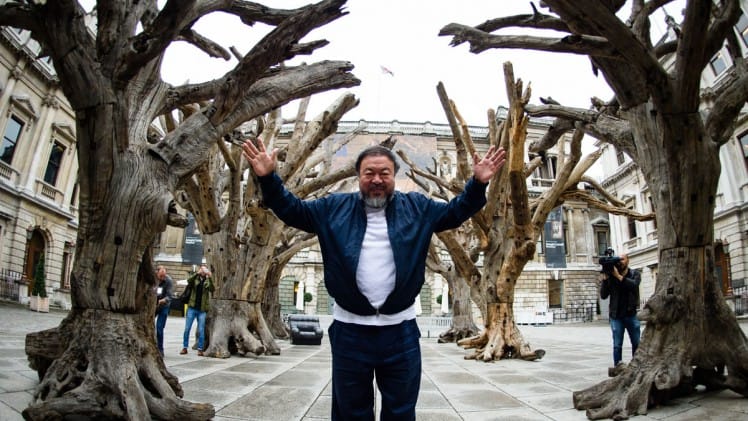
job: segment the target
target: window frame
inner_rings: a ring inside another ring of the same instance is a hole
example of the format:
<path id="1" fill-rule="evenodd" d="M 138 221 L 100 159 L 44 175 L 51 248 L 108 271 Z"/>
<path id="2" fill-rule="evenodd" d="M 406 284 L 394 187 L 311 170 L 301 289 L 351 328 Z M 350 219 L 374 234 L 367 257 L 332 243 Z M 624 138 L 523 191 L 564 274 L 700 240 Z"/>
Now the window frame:
<path id="1" fill-rule="evenodd" d="M 10 166 L 12 163 L 18 149 L 26 123 L 24 120 L 14 113 L 9 116 L 6 122 L 3 134 L 2 144 L 0 144 L 0 161 Z M 18 124 L 18 130 L 13 140 L 7 137 L 11 122 Z M 12 151 L 7 161 L 5 158 L 6 144 L 9 144 L 12 143 Z"/>
<path id="2" fill-rule="evenodd" d="M 724 56 L 723 51 L 719 50 L 709 61 L 709 66 L 712 71 L 717 78 L 728 70 L 730 66 Z M 719 69 L 717 65 L 718 63 L 723 68 Z"/>
<path id="3" fill-rule="evenodd" d="M 59 141 L 53 140 L 51 149 L 50 150 L 46 168 L 43 177 L 44 182 L 52 186 L 56 186 L 62 167 L 64 156 L 67 148 Z M 59 158 L 57 162 L 52 162 L 55 156 Z M 54 172 L 50 177 L 50 170 L 54 168 Z M 56 150 L 59 150 L 59 153 L 55 155 Z M 54 164 L 55 168 L 52 167 Z"/>

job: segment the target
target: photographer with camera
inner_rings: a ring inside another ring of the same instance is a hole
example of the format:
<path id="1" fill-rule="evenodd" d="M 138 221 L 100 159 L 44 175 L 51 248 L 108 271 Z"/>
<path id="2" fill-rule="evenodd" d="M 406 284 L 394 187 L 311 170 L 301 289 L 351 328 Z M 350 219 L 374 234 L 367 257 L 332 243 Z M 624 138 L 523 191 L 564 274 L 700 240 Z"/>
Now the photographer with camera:
<path id="1" fill-rule="evenodd" d="M 640 339 L 640 322 L 636 315 L 639 304 L 639 286 L 641 282 L 641 276 L 639 272 L 628 267 L 629 260 L 627 255 L 623 254 L 619 257 L 613 256 L 613 249 L 607 249 L 606 256 L 600 259 L 605 277 L 601 283 L 600 294 L 602 300 L 610 297 L 609 310 L 609 320 L 612 331 L 613 341 L 613 352 L 614 366 L 610 375 L 617 375 L 623 367 L 622 362 L 622 352 L 624 329 L 628 332 L 632 348 L 632 355 L 636 352 Z"/>

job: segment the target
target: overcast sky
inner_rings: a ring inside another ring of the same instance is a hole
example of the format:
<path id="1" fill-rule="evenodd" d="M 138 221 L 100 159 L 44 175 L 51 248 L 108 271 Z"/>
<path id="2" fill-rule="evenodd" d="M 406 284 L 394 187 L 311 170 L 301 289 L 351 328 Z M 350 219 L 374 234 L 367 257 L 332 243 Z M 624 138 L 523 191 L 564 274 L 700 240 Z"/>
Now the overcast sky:
<path id="1" fill-rule="evenodd" d="M 512 61 L 516 77 L 532 83 L 533 93 L 532 102 L 537 104 L 539 96 L 550 96 L 566 105 L 589 107 L 589 97 L 594 95 L 608 100 L 612 94 L 602 78 L 595 78 L 587 57 L 564 54 L 553 54 L 519 50 L 490 50 L 478 55 L 470 53 L 467 45 L 450 47 L 450 37 L 439 37 L 438 33 L 444 25 L 454 22 L 473 26 L 492 18 L 521 13 L 531 13 L 530 2 L 511 0 L 429 0 L 349 0 L 346 7 L 349 14 L 311 33 L 304 41 L 326 39 L 331 43 L 310 56 L 300 57 L 298 61 L 312 62 L 327 59 L 351 61 L 355 66 L 353 73 L 363 82 L 359 87 L 351 89 L 360 100 L 360 105 L 344 116 L 345 120 L 396 120 L 400 121 L 446 123 L 436 91 L 437 82 L 442 81 L 450 97 L 454 99 L 461 113 L 471 125 L 486 125 L 486 110 L 501 105 L 507 105 L 502 68 L 504 62 Z M 217 77 L 237 62 L 206 58 L 193 47 L 183 43 L 176 43 L 169 51 L 163 69 L 164 80 L 174 83 L 205 81 Z M 269 28 L 260 24 L 248 29 L 236 19 L 216 14 L 202 19 L 194 28 L 227 47 L 234 45 L 244 54 Z M 310 113 L 317 114 L 343 92 L 339 90 L 315 96 L 310 106 Z M 261 2 L 272 7 L 295 7 L 309 2 L 294 0 Z M 295 110 L 289 110 L 284 113 L 289 117 Z M 392 74 L 383 71 L 382 67 L 389 69 Z"/>
<path id="2" fill-rule="evenodd" d="M 436 84 L 441 81 L 469 124 L 486 126 L 486 110 L 507 104 L 504 86 L 502 64 L 507 61 L 513 62 L 515 76 L 532 84 L 532 103 L 539 104 L 539 96 L 550 96 L 565 105 L 588 108 L 592 95 L 608 100 L 612 93 L 602 77 L 595 77 L 586 56 L 547 53 L 523 50 L 489 50 L 478 55 L 470 53 L 466 44 L 456 47 L 449 46 L 451 38 L 437 36 L 442 27 L 453 22 L 474 26 L 492 18 L 532 12 L 529 1 L 508 0 L 349 0 L 346 5 L 347 15 L 311 33 L 303 41 L 326 39 L 330 44 L 309 56 L 303 56 L 294 61 L 347 60 L 355 65 L 353 72 L 362 82 L 360 86 L 350 90 L 360 99 L 360 104 L 344 116 L 344 120 L 370 120 L 447 123 L 436 92 Z M 235 58 L 228 61 L 209 57 L 189 44 L 178 42 L 170 46 L 162 69 L 163 79 L 173 84 L 205 81 L 217 78 L 238 63 Z M 248 28 L 236 18 L 219 12 L 202 18 L 194 26 L 196 30 L 227 48 L 233 46 L 245 54 L 270 28 L 262 23 Z M 344 91 L 337 90 L 312 97 L 308 117 L 312 117 L 324 109 Z M 269 7 L 291 8 L 310 3 L 310 0 L 259 0 Z M 653 28 L 664 30 L 663 16 L 653 18 Z M 679 18 L 678 7 L 669 5 L 671 14 Z M 291 107 L 283 114 L 288 117 L 295 113 L 295 107 Z M 504 34 L 519 34 L 519 30 L 503 30 Z M 81 0 L 89 9 L 94 0 Z M 384 72 L 381 67 L 387 68 L 392 74 Z"/>

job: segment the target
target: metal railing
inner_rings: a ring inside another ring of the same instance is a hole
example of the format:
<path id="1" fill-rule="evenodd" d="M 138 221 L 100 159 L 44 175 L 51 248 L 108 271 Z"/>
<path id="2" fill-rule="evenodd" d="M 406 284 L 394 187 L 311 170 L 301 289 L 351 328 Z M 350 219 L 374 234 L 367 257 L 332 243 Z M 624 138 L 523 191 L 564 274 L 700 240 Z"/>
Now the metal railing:
<path id="1" fill-rule="evenodd" d="M 6 269 L 0 269 L 0 298 L 3 299 L 15 301 L 19 301 L 19 290 L 23 280 L 23 273 Z"/>
<path id="2" fill-rule="evenodd" d="M 736 315 L 740 316 L 744 315 L 748 313 L 748 286 L 741 287 L 737 287 L 732 289 L 732 296 L 726 298 L 733 301 L 733 308 Z"/>

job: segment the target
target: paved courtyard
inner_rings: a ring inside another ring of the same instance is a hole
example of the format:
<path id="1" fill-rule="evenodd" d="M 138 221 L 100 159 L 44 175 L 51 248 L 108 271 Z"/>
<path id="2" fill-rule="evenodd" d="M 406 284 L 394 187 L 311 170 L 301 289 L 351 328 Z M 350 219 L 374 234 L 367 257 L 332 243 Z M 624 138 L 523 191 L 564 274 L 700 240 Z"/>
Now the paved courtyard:
<path id="1" fill-rule="evenodd" d="M 522 326 L 522 332 L 535 348 L 543 348 L 548 352 L 542 360 L 535 362 L 509 360 L 487 363 L 465 360 L 466 351 L 453 344 L 437 344 L 434 338 L 442 330 L 422 326 L 422 345 L 424 365 L 417 415 L 419 420 L 513 420 L 537 421 L 544 420 L 586 420 L 585 412 L 572 409 L 572 392 L 595 384 L 604 379 L 611 361 L 611 342 L 609 328 L 604 321 L 581 324 L 538 326 Z M 200 357 L 192 349 L 188 355 L 179 355 L 184 318 L 169 317 L 165 333 L 166 365 L 180 379 L 187 400 L 212 403 L 217 411 L 214 420 L 265 420 L 272 421 L 329 419 L 330 399 L 330 352 L 326 336 L 321 346 L 291 345 L 289 341 L 279 341 L 282 351 L 280 356 L 234 357 L 223 360 Z M 24 350 L 25 333 L 57 326 L 65 312 L 36 313 L 15 304 L 0 303 L 0 353 L 0 421 L 22 420 L 20 413 L 28 404 L 38 383 L 36 372 L 29 369 Z M 748 419 L 748 400 L 730 391 L 716 393 L 702 392 L 650 410 L 649 415 L 630 418 L 634 420 L 706 420 L 735 421 Z M 630 355 L 630 348 L 624 347 L 624 355 Z M 748 324 L 742 323 L 745 332 Z"/>

